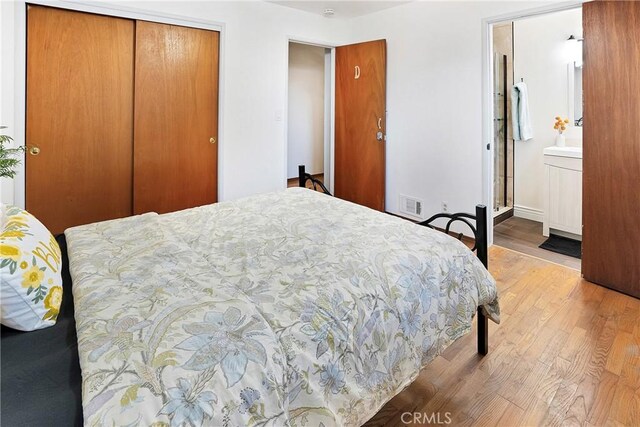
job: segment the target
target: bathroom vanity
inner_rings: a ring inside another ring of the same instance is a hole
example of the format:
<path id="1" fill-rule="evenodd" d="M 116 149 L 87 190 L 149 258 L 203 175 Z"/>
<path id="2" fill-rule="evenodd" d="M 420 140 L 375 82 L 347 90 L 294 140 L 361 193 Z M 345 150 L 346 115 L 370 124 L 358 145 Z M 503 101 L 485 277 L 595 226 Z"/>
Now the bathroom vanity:
<path id="1" fill-rule="evenodd" d="M 581 240 L 582 230 L 582 147 L 560 147 L 552 146 L 544 149 L 545 174 L 544 179 L 544 204 L 543 235 L 548 237 L 550 233 Z"/>

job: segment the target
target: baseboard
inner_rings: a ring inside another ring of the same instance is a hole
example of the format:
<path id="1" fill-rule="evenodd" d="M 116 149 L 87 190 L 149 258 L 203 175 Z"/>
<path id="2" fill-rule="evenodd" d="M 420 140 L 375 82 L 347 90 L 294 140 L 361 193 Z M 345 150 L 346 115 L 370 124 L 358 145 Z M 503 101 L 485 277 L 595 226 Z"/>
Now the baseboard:
<path id="1" fill-rule="evenodd" d="M 514 216 L 517 217 L 526 219 L 542 223 L 544 216 L 543 211 L 537 209 L 519 205 L 514 205 Z"/>
<path id="2" fill-rule="evenodd" d="M 504 221 L 514 216 L 514 209 L 512 208 L 496 216 L 494 216 L 493 221 L 493 225 L 495 226 Z"/>

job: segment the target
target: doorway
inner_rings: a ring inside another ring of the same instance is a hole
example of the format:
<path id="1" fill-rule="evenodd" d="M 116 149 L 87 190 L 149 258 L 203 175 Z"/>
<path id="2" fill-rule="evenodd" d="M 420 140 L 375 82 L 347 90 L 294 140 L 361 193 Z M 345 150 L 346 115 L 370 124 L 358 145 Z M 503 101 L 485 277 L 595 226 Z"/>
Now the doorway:
<path id="1" fill-rule="evenodd" d="M 331 105 L 332 101 L 331 78 L 331 49 L 323 46 L 289 41 L 288 77 L 287 146 L 287 187 L 294 187 L 298 185 L 298 165 L 305 165 L 307 172 L 324 183 L 327 188 L 331 188 Z"/>
<path id="2" fill-rule="evenodd" d="M 554 10 L 537 10 L 529 14 L 499 19 L 489 23 L 489 37 L 485 76 L 489 89 L 485 94 L 485 127 L 490 131 L 489 172 L 490 181 L 488 191 L 493 210 L 493 243 L 514 250 L 577 269 L 581 267 L 582 195 L 582 13 L 580 4 Z"/>
<path id="3" fill-rule="evenodd" d="M 286 173 L 288 186 L 296 185 L 297 165 L 305 164 L 309 174 L 321 179 L 332 194 L 339 198 L 384 212 L 385 203 L 386 152 L 386 40 L 382 39 L 332 47 L 289 39 L 287 47 L 290 58 L 287 62 L 287 114 Z M 308 160 L 300 155 L 313 151 L 319 159 L 320 144 L 315 142 L 315 151 L 306 149 L 311 145 L 307 141 L 319 141 L 323 141 L 323 158 L 322 169 L 308 166 Z M 298 61 L 296 50 L 309 50 L 308 45 L 315 49 L 314 72 L 309 72 L 308 58 Z M 323 108 L 323 138 L 319 138 L 312 130 L 320 127 L 319 115 L 314 115 Z M 320 101 L 320 73 L 323 69 L 324 95 Z M 304 100 L 303 109 L 297 105 L 296 101 L 299 96 Z M 324 51 L 324 68 L 320 64 L 320 55 Z M 308 80 L 314 74 L 313 83 Z M 315 92 L 309 89 L 316 86 Z"/>

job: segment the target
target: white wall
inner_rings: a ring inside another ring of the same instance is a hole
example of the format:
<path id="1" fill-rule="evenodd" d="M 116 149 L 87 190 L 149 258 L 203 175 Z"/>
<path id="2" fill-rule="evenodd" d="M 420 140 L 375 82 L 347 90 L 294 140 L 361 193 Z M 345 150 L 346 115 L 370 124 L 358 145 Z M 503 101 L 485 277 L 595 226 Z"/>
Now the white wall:
<path id="1" fill-rule="evenodd" d="M 224 133 L 221 137 L 221 199 L 231 199 L 254 193 L 284 188 L 286 180 L 286 155 L 284 122 L 275 120 L 278 113 L 283 113 L 286 91 L 287 37 L 338 44 L 383 38 L 388 40 L 387 151 L 387 210 L 398 214 L 398 194 L 404 194 L 425 200 L 424 214 L 440 211 L 440 201 L 447 201 L 451 211 L 472 210 L 476 203 L 483 201 L 482 162 L 485 143 L 482 133 L 482 19 L 538 7 L 545 4 L 540 2 L 413 2 L 351 20 L 330 19 L 260 1 L 240 2 L 148 2 L 126 3 L 127 7 L 223 22 L 226 28 L 224 52 L 224 81 L 222 102 Z M 3 56 L 3 67 L 14 70 L 14 55 Z M 13 79 L 2 76 L 2 93 L 10 89 Z"/>
<path id="2" fill-rule="evenodd" d="M 316 46 L 296 43 L 291 43 L 289 50 L 288 116 L 287 126 L 288 130 L 288 178 L 298 177 L 298 165 L 305 165 L 307 173 L 314 174 L 324 173 L 324 167 L 325 71 L 325 48 Z"/>
<path id="3" fill-rule="evenodd" d="M 542 221 L 543 207 L 544 148 L 555 144 L 556 132 L 553 128 L 555 116 L 568 117 L 569 112 L 568 89 L 568 70 L 567 66 L 571 59 L 567 51 L 567 39 L 572 34 L 578 37 L 582 37 L 582 13 L 580 8 L 521 20 L 514 23 L 514 70 L 515 82 L 523 78 L 528 87 L 529 101 L 534 138 L 525 142 L 515 141 L 515 192 L 514 197 L 515 215 Z M 566 134 L 568 144 L 581 145 L 582 128 L 575 128 L 571 122 Z"/>
<path id="4" fill-rule="evenodd" d="M 398 195 L 402 194 L 419 198 L 425 201 L 423 213 L 427 216 L 441 210 L 441 201 L 447 201 L 450 211 L 472 211 L 477 203 L 486 202 L 483 198 L 483 151 L 487 142 L 482 139 L 482 19 L 539 7 L 545 4 L 540 2 L 413 2 L 352 20 L 352 41 L 386 38 L 387 42 L 387 139 L 386 210 L 398 214 Z"/>
<path id="5" fill-rule="evenodd" d="M 286 185 L 286 156 L 284 120 L 288 47 L 288 37 L 337 45 L 345 41 L 348 23 L 342 20 L 335 20 L 262 1 L 213 1 L 203 2 L 155 1 L 133 2 L 101 2 L 96 4 L 127 10 L 135 9 L 148 13 L 170 14 L 184 18 L 217 22 L 225 25 L 222 75 L 223 79 L 221 105 L 222 115 L 220 141 L 220 199 L 233 199 L 255 193 L 284 189 Z M 14 20 L 13 7 L 24 7 L 24 2 L 11 3 L 1 2 L 3 44 L 1 92 L 3 122 L 10 124 L 19 113 L 12 93 L 16 68 L 16 56 L 9 52 L 5 55 L 4 46 L 16 46 L 15 30 L 5 23 Z M 19 201 L 20 197 L 13 197 L 3 183 L 2 200 L 6 202 Z M 67 6 L 73 2 L 66 1 L 58 4 Z"/>
<path id="6" fill-rule="evenodd" d="M 9 128 L 2 131 L 9 135 L 15 135 L 15 124 L 13 112 L 14 87 L 13 80 L 13 59 L 15 56 L 14 41 L 13 37 L 14 31 L 14 26 L 12 18 L 14 10 L 14 3 L 0 1 L 0 54 L 2 59 L 0 66 L 0 124 Z M 0 178 L 0 203 L 12 203 L 14 199 L 14 190 L 13 181 L 5 178 Z"/>

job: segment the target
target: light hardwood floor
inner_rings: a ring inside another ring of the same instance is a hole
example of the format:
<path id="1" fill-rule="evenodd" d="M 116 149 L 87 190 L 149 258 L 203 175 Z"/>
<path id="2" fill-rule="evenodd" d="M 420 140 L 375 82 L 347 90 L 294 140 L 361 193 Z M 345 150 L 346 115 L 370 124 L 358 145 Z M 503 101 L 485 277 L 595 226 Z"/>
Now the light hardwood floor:
<path id="1" fill-rule="evenodd" d="M 366 425 L 371 426 L 425 425 L 429 423 L 402 423 L 403 412 L 424 413 L 423 420 L 432 414 L 440 414 L 440 421 L 447 421 L 446 412 L 450 413 L 452 426 L 549 426 L 572 425 L 595 426 L 640 426 L 640 300 L 607 289 L 582 280 L 577 271 L 495 246 L 490 249 L 490 270 L 498 283 L 502 316 L 500 326 L 489 321 L 490 345 L 489 355 L 481 358 L 476 352 L 476 330 L 456 342 L 426 368 L 415 382 L 393 399 Z"/>

